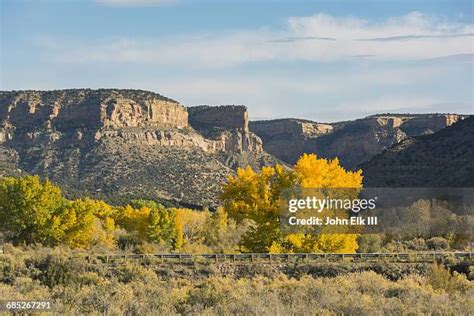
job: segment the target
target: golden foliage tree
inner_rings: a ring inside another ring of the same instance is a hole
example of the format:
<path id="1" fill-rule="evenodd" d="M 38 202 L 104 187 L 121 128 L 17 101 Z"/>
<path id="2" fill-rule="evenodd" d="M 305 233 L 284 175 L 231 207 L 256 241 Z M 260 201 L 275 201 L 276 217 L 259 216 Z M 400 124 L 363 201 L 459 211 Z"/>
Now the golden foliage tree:
<path id="1" fill-rule="evenodd" d="M 228 232 L 230 224 L 228 219 L 228 215 L 222 207 L 219 207 L 218 209 L 207 217 L 204 225 L 205 229 L 205 238 L 207 243 L 211 245 L 216 245 L 220 244 L 224 235 Z"/>
<path id="2" fill-rule="evenodd" d="M 183 237 L 183 244 L 201 244 L 204 242 L 206 225 L 209 217 L 211 216 L 209 210 L 200 211 L 196 211 L 189 209 L 182 208 L 174 209 L 176 213 L 177 223 L 181 228 Z"/>
<path id="3" fill-rule="evenodd" d="M 119 226 L 136 235 L 140 240 L 144 240 L 155 243 L 163 243 L 176 249 L 180 249 L 183 243 L 183 239 L 182 224 L 177 216 L 175 209 L 168 209 L 153 201 L 139 200 L 135 200 L 129 205 L 119 208 L 115 215 L 116 220 Z"/>
<path id="4" fill-rule="evenodd" d="M 266 251 L 273 252 L 354 252 L 357 248 L 356 235 L 350 234 L 286 234 L 281 231 L 279 220 L 280 203 L 283 191 L 297 187 L 306 188 L 350 188 L 359 189 L 362 185 L 362 178 L 361 171 L 353 172 L 344 170 L 339 164 L 337 159 L 331 160 L 319 159 L 313 154 L 308 155 L 304 154 L 298 161 L 292 171 L 278 164 L 273 167 L 265 167 L 259 172 L 255 172 L 249 167 L 238 170 L 236 176 L 229 177 L 228 182 L 225 186 L 221 197 L 225 209 L 231 217 L 239 222 L 245 219 L 250 219 L 255 223 L 243 237 L 241 242 L 242 250 L 247 251 L 262 252 Z"/>
<path id="5" fill-rule="evenodd" d="M 42 183 L 38 176 L 29 176 L 21 179 L 9 178 L 2 179 L 0 183 L 0 225 L 3 231 L 8 232 L 14 241 L 18 242 L 37 243 L 35 242 L 53 243 L 59 241 L 64 234 L 59 217 L 67 201 L 62 197 L 61 190 L 48 181 Z"/>
<path id="6" fill-rule="evenodd" d="M 244 235 L 241 243 L 243 251 L 250 251 L 263 252 L 267 251 L 274 242 L 282 239 L 278 221 L 279 215 L 279 206 L 280 194 L 282 190 L 297 184 L 297 178 L 294 173 L 277 164 L 275 167 L 263 167 L 261 171 L 257 173 L 249 167 L 242 169 L 238 169 L 235 177 L 229 177 L 228 182 L 225 187 L 222 196 L 224 208 L 228 213 L 231 218 L 235 219 L 238 223 L 245 219 L 250 219 L 256 224 L 249 228 L 249 232 Z"/>
<path id="7" fill-rule="evenodd" d="M 294 169 L 299 179 L 300 186 L 305 189 L 343 189 L 341 190 L 329 190 L 325 193 L 336 195 L 340 198 L 356 198 L 358 190 L 362 188 L 362 171 L 360 170 L 354 172 L 345 170 L 340 164 L 337 158 L 331 160 L 325 159 L 318 159 L 316 155 L 312 154 L 304 154 L 297 162 Z M 329 252 L 352 253 L 357 249 L 357 234 L 334 233 L 328 234 L 320 233 L 322 234 L 301 236 L 295 248 L 300 251 L 311 252 Z M 293 240 L 298 239 L 294 236 Z"/>
<path id="8" fill-rule="evenodd" d="M 84 248 L 98 244 L 108 246 L 114 246 L 113 234 L 115 227 L 112 217 L 112 208 L 104 202 L 87 199 L 70 201 L 63 197 L 60 189 L 47 180 L 43 182 L 36 176 L 28 176 L 23 178 L 5 178 L 0 181 L 0 228 L 14 243 L 41 243 L 47 245 L 55 245 L 61 243 L 65 243 L 72 247 Z"/>
<path id="9" fill-rule="evenodd" d="M 86 248 L 95 245 L 102 245 L 110 248 L 115 245 L 114 234 L 116 228 L 114 220 L 112 216 L 114 211 L 112 207 L 103 201 L 99 201 L 86 198 L 75 200 L 69 203 L 63 212 L 61 217 L 63 226 L 66 230 L 62 241 L 73 248 Z"/>
<path id="10" fill-rule="evenodd" d="M 295 171 L 298 176 L 301 187 L 306 188 L 353 188 L 358 189 L 362 187 L 362 172 L 361 170 L 354 172 L 345 170 L 342 166 L 339 165 L 339 160 L 335 158 L 331 160 L 319 158 L 313 154 L 303 154 L 297 162 L 294 168 Z"/>

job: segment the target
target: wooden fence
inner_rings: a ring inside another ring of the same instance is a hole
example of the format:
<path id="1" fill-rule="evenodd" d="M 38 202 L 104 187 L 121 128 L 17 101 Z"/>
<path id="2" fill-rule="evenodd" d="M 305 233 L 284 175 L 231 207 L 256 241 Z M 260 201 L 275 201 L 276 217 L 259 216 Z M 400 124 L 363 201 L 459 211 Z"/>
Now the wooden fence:
<path id="1" fill-rule="evenodd" d="M 415 252 L 411 253 L 355 253 L 347 254 L 325 253 L 296 253 L 280 254 L 258 253 L 220 254 L 136 254 L 129 255 L 115 254 L 110 254 L 87 256 L 87 260 L 108 264 L 118 263 L 123 261 L 136 260 L 145 263 L 176 263 L 180 264 L 189 263 L 213 263 L 218 262 L 241 263 L 256 263 L 313 262 L 372 262 L 381 261 L 405 263 L 428 262 L 444 261 L 453 260 L 473 262 L 474 258 L 474 252 Z"/>

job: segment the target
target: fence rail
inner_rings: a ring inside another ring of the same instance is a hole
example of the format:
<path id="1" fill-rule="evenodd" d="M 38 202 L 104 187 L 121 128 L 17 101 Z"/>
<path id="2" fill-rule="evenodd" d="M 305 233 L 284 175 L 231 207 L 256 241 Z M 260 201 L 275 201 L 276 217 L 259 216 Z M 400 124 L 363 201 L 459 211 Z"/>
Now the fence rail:
<path id="1" fill-rule="evenodd" d="M 114 254 L 110 254 L 87 256 L 88 261 L 93 260 L 108 264 L 131 260 L 139 260 L 144 263 L 173 263 L 220 262 L 261 263 L 294 262 L 335 262 L 339 261 L 358 262 L 385 261 L 405 263 L 427 262 L 444 261 L 452 259 L 473 262 L 474 258 L 474 252 L 416 252 L 412 253 L 353 253 L 347 254 L 325 253 L 296 253 L 280 254 L 258 253 L 220 254 L 134 254 L 130 255 Z"/>

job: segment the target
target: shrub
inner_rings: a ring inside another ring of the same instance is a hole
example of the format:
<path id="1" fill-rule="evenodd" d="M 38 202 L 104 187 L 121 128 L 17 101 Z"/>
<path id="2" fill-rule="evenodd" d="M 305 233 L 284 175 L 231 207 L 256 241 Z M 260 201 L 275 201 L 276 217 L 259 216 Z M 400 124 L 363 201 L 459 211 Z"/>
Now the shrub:
<path id="1" fill-rule="evenodd" d="M 357 251 L 360 253 L 371 253 L 380 252 L 382 248 L 382 238 L 380 235 L 372 234 L 361 234 L 357 240 L 359 247 Z"/>
<path id="2" fill-rule="evenodd" d="M 423 251 L 428 249 L 426 243 L 424 239 L 420 238 L 416 238 L 411 240 L 405 241 L 403 242 L 407 249 L 408 248 L 409 250 L 418 251 Z"/>
<path id="3" fill-rule="evenodd" d="M 435 237 L 428 239 L 426 242 L 427 247 L 431 250 L 445 250 L 449 249 L 449 241 L 441 237 Z"/>
<path id="4" fill-rule="evenodd" d="M 109 266 L 85 260 L 83 253 L 62 248 L 51 248 L 30 247 L 22 249 L 6 246 L 8 253 L 0 255 L 0 262 L 20 268 L 7 280 L 0 280 L 0 295 L 9 299 L 51 299 L 58 314 L 87 314 L 174 315 L 179 314 L 230 315 L 236 314 L 249 315 L 272 314 L 279 315 L 333 314 L 364 315 L 401 314 L 456 315 L 465 314 L 472 306 L 473 285 L 465 277 L 440 266 L 398 264 L 376 263 L 344 263 L 268 265 L 257 264 L 237 265 L 220 263 L 201 265 L 184 265 L 160 264 L 149 266 L 126 262 Z"/>
<path id="5" fill-rule="evenodd" d="M 460 274 L 456 272 L 453 274 L 448 270 L 444 268 L 441 264 L 433 264 L 433 265 L 427 279 L 429 284 L 436 290 L 443 291 L 447 293 L 452 294 L 456 292 L 461 292 L 465 293 L 469 290 L 473 290 L 474 288 L 472 284 L 467 280 L 466 276 Z"/>

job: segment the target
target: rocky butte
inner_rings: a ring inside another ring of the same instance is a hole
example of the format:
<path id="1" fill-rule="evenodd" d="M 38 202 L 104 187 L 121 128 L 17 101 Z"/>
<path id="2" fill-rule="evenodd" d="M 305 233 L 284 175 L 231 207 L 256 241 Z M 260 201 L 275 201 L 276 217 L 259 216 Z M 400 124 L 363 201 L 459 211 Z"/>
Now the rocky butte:
<path id="1" fill-rule="evenodd" d="M 70 196 L 79 196 L 85 193 L 114 202 L 120 202 L 132 198 L 148 198 L 204 206 L 214 206 L 221 186 L 235 168 L 249 164 L 256 168 L 269 163 L 276 163 L 276 159 L 263 150 L 261 140 L 249 130 L 247 109 L 243 106 L 203 107 L 187 108 L 175 101 L 155 93 L 139 90 L 91 89 L 73 89 L 52 91 L 22 91 L 0 92 L 0 116 L 2 124 L 0 130 L 0 170 L 5 174 L 31 173 L 46 177 L 61 185 Z"/>

